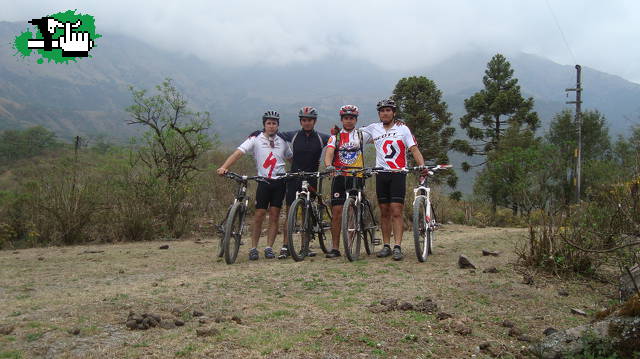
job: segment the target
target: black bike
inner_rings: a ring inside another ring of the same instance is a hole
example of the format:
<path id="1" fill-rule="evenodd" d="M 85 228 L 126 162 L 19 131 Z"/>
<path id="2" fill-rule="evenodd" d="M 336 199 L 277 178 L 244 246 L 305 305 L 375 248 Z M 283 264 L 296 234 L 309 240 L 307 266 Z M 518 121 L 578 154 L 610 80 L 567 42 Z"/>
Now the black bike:
<path id="1" fill-rule="evenodd" d="M 310 244 L 316 237 L 323 252 L 327 254 L 325 230 L 330 229 L 331 216 L 328 209 L 322 198 L 322 178 L 331 172 L 296 172 L 294 173 L 288 173 L 285 177 L 294 178 L 302 178 L 302 189 L 296 193 L 296 198 L 291 205 L 289 209 L 287 221 L 287 240 L 289 252 L 295 261 L 302 261 L 308 255 Z M 318 186 L 317 190 L 309 185 L 309 180 L 313 178 L 318 179 Z"/>
<path id="2" fill-rule="evenodd" d="M 233 264 L 237 257 L 241 243 L 241 239 L 245 226 L 245 220 L 249 198 L 246 193 L 248 185 L 248 181 L 253 180 L 260 182 L 267 182 L 265 178 L 260 176 L 242 176 L 232 172 L 228 172 L 223 176 L 232 179 L 238 183 L 238 187 L 235 195 L 234 202 L 228 210 L 226 220 L 224 227 L 224 234 L 218 256 L 222 250 L 226 264 Z"/>
<path id="3" fill-rule="evenodd" d="M 349 261 L 355 261 L 360 257 L 361 245 L 363 242 L 367 256 L 375 252 L 375 246 L 381 244 L 381 240 L 375 238 L 375 232 L 378 226 L 374 216 L 371 204 L 365 196 L 364 192 L 366 179 L 372 176 L 380 168 L 344 169 L 336 168 L 339 172 L 355 176 L 360 175 L 363 180 L 360 188 L 354 179 L 352 187 L 346 190 L 346 200 L 343 206 L 341 230 L 342 234 L 345 253 Z"/>

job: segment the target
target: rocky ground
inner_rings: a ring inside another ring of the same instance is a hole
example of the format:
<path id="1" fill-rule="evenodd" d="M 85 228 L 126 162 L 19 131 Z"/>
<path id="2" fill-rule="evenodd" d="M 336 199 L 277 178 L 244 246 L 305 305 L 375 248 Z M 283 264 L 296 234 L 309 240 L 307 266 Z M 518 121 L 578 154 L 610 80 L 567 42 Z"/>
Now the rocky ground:
<path id="1" fill-rule="evenodd" d="M 592 314 L 615 301 L 614 285 L 587 279 L 562 279 L 517 267 L 514 251 L 526 233 L 523 229 L 480 228 L 450 225 L 442 228 L 438 234 L 434 255 L 425 264 L 416 261 L 408 236 L 405 245 L 406 259 L 401 262 L 370 257 L 351 264 L 344 259 L 330 260 L 319 256 L 300 262 L 261 259 L 256 262 L 247 262 L 245 245 L 237 264 L 230 266 L 214 257 L 218 243 L 213 238 L 106 245 L 44 248 L 0 252 L 0 358 L 207 357 L 348 358 L 357 357 L 406 358 L 448 358 L 529 357 L 525 349 L 553 332 L 589 323 Z"/>

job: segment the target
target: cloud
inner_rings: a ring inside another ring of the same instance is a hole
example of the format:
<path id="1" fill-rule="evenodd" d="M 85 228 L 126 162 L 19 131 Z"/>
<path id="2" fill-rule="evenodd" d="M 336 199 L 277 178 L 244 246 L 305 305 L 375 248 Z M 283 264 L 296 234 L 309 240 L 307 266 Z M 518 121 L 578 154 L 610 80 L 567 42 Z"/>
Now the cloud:
<path id="1" fill-rule="evenodd" d="M 640 23 L 634 19 L 640 9 L 640 3 L 632 1 L 594 2 L 551 0 L 520 1 L 496 0 L 491 1 L 455 0 L 446 2 L 409 0 L 389 1 L 303 1 L 281 0 L 275 2 L 257 1 L 199 1 L 160 3 L 153 1 L 133 1 L 115 0 L 110 2 L 84 1 L 79 7 L 77 1 L 60 0 L 31 3 L 15 0 L 8 0 L 0 20 L 19 21 L 66 9 L 76 9 L 96 16 L 96 26 L 104 32 L 123 33 L 174 51 L 194 54 L 213 63 L 230 66 L 246 66 L 264 64 L 280 66 L 334 56 L 341 56 L 367 60 L 389 69 L 409 69 L 439 62 L 456 53 L 471 49 L 479 49 L 509 53 L 523 51 L 540 55 L 564 64 L 578 63 L 640 82 L 640 47 L 636 46 Z"/>

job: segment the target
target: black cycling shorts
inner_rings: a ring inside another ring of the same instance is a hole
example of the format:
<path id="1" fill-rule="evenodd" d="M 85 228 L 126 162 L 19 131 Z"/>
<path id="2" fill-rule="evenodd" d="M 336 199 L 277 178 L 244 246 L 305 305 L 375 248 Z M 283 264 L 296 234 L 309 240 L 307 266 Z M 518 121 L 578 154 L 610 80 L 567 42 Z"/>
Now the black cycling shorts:
<path id="1" fill-rule="evenodd" d="M 331 196 L 331 206 L 343 205 L 346 200 L 346 191 L 350 189 L 354 188 L 354 180 L 355 182 L 355 188 L 363 188 L 363 178 L 359 177 L 349 176 L 335 176 L 332 181 Z"/>
<path id="2" fill-rule="evenodd" d="M 302 178 L 291 178 L 287 180 L 286 191 L 286 202 L 287 206 L 290 206 L 296 198 L 296 192 L 302 189 Z M 317 190 L 317 178 L 308 178 L 309 186 L 314 188 L 314 190 Z"/>
<path id="3" fill-rule="evenodd" d="M 259 182 L 256 191 L 256 202 L 255 209 L 266 209 L 271 206 L 281 208 L 283 201 L 286 189 L 286 185 L 284 179 L 278 179 L 276 180 L 270 180 L 269 183 Z"/>
<path id="4" fill-rule="evenodd" d="M 379 204 L 394 203 L 404 203 L 406 190 L 406 173 L 383 173 L 385 172 L 376 174 L 376 192 Z"/>

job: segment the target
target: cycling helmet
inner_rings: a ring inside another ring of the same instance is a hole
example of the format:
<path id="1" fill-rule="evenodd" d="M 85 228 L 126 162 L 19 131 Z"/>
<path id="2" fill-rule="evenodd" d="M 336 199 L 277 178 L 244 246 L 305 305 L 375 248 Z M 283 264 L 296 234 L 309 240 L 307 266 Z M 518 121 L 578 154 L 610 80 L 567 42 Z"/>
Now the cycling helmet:
<path id="1" fill-rule="evenodd" d="M 378 111 L 380 111 L 381 108 L 385 107 L 389 107 L 393 109 L 395 111 L 397 107 L 395 101 L 390 98 L 388 99 L 384 99 L 379 101 L 376 106 Z"/>
<path id="2" fill-rule="evenodd" d="M 310 118 L 317 119 L 318 115 L 317 111 L 314 107 L 306 106 L 300 109 L 299 113 L 299 117 L 302 118 Z"/>
<path id="3" fill-rule="evenodd" d="M 345 105 L 341 107 L 339 113 L 341 118 L 342 117 L 346 115 L 350 115 L 353 116 L 357 118 L 359 114 L 359 110 L 357 106 L 353 105 Z"/>
<path id="4" fill-rule="evenodd" d="M 277 121 L 279 125 L 279 121 L 280 117 L 279 113 L 273 110 L 269 110 L 263 114 L 262 119 L 263 125 L 264 125 L 267 119 L 273 119 Z"/>

